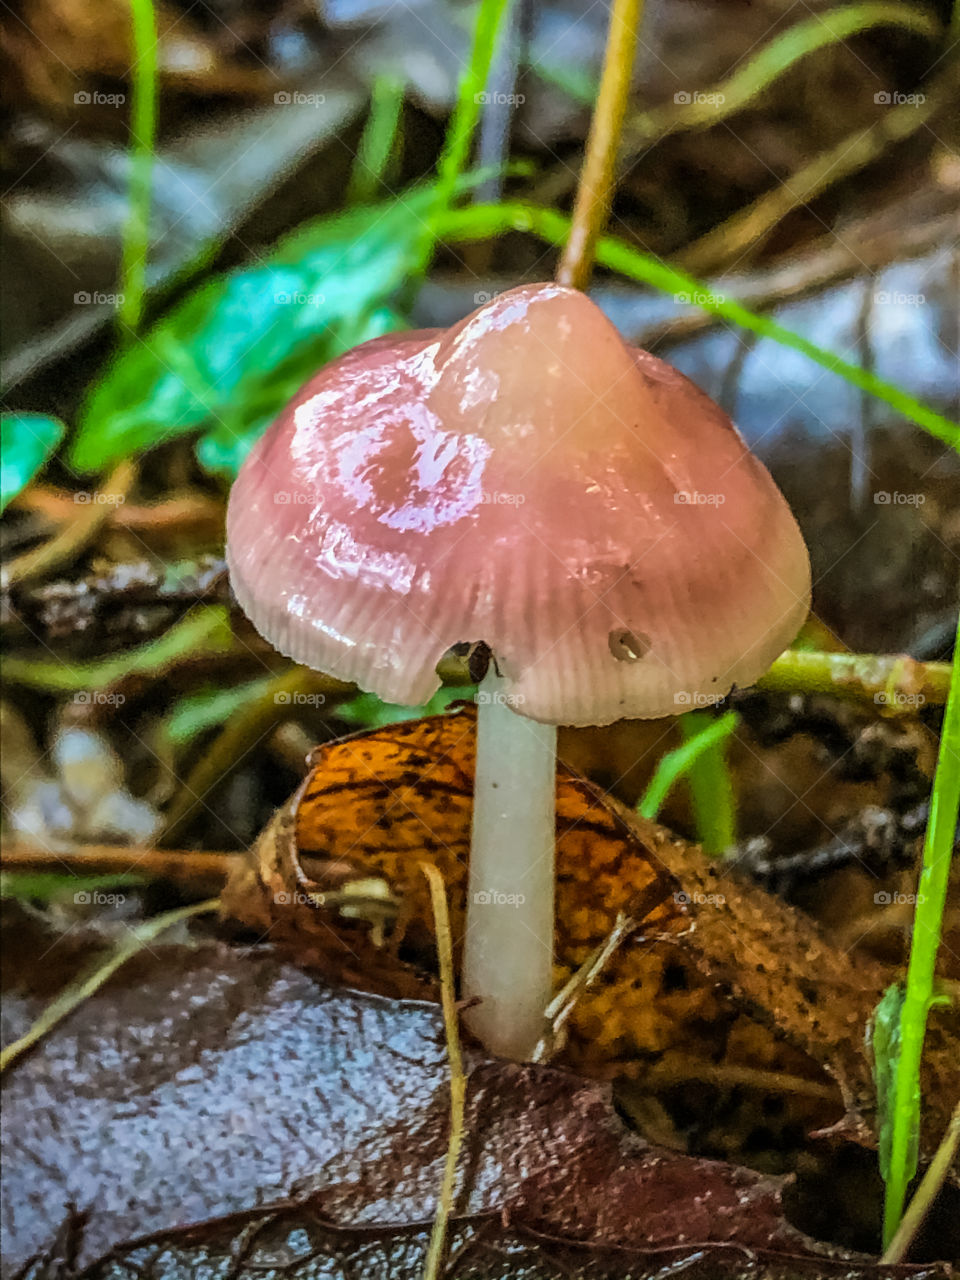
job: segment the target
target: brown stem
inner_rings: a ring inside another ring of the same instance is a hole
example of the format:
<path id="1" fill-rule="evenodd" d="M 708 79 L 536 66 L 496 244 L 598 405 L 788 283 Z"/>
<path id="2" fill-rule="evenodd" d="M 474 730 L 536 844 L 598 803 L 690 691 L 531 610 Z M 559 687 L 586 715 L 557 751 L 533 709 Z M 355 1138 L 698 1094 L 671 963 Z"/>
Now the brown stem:
<path id="1" fill-rule="evenodd" d="M 556 275 L 558 283 L 581 289 L 588 284 L 593 264 L 595 243 L 607 220 L 612 198 L 617 150 L 627 104 L 643 0 L 613 0 L 601 82 L 587 142 L 586 153 L 574 207 L 571 229 Z"/>
<path id="2" fill-rule="evenodd" d="M 7 566 L 5 575 L 8 586 L 13 586 L 49 573 L 78 556 L 95 537 L 101 528 L 125 501 L 137 478 L 137 466 L 132 460 L 121 461 L 102 485 L 95 490 L 74 495 L 76 515 L 55 536 L 36 548 L 21 555 Z"/>
<path id="3" fill-rule="evenodd" d="M 186 492 L 156 503 L 138 505 L 127 503 L 118 506 L 113 515 L 113 525 L 119 529 L 129 530 L 141 536 L 179 534 L 184 541 L 189 534 L 199 538 L 222 538 L 225 513 L 224 503 L 198 492 Z M 58 525 L 70 524 L 76 518 L 77 506 L 71 493 L 45 486 L 34 485 L 17 498 L 17 509 L 32 511 Z"/>
<path id="4" fill-rule="evenodd" d="M 197 892 L 214 892 L 222 889 L 230 875 L 245 864 L 245 855 L 239 853 L 186 851 L 103 845 L 88 845 L 66 850 L 52 850 L 20 842 L 0 847 L 0 867 L 7 872 L 53 872 L 81 876 L 92 875 L 137 874 L 149 880 L 167 880 Z"/>
<path id="5" fill-rule="evenodd" d="M 689 245 L 672 260 L 684 270 L 700 275 L 722 272 L 732 264 L 741 265 L 745 254 L 760 247 L 778 224 L 793 211 L 809 204 L 824 191 L 874 162 L 888 150 L 928 125 L 930 119 L 944 106 L 944 95 L 952 95 L 956 72 L 955 66 L 950 73 L 950 89 L 942 80 L 928 92 L 926 102 L 895 107 L 867 130 L 858 129 L 842 138 L 835 146 L 816 156 L 755 200 Z"/>

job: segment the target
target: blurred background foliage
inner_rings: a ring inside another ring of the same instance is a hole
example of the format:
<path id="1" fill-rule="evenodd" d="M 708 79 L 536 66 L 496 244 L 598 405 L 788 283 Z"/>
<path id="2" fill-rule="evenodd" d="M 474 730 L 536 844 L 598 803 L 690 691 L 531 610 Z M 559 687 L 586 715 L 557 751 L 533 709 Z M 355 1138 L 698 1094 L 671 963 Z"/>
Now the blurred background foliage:
<path id="1" fill-rule="evenodd" d="M 581 3 L 509 4 L 483 94 L 472 169 L 439 204 L 435 173 L 479 8 L 459 2 L 288 4 L 136 5 L 141 43 L 154 17 L 158 42 L 134 46 L 127 1 L 26 3 L 0 25 L 5 56 L 4 460 L 7 674 L 32 736 L 45 745 L 65 716 L 106 722 L 126 745 L 134 793 L 151 792 L 162 810 L 223 724 L 265 698 L 262 725 L 275 732 L 270 700 L 287 667 L 229 608 L 221 561 L 224 495 L 251 443 L 315 369 L 360 341 L 402 327 L 450 323 L 501 288 L 551 275 L 565 230 L 605 42 L 607 10 Z M 956 52 L 948 32 L 949 6 L 899 2 L 749 6 L 652 3 L 645 13 L 608 237 L 592 292 L 627 336 L 667 356 L 728 408 L 790 497 L 813 550 L 820 645 L 948 657 L 956 576 L 956 346 Z M 345 690 L 297 707 L 287 731 L 311 738 L 398 714 Z M 278 794 L 234 760 L 212 786 L 246 777 L 250 791 L 224 829 L 222 805 L 193 834 L 214 844 L 248 841 Z M 583 764 L 636 800 L 660 758 L 638 730 L 622 759 L 602 762 L 616 735 Z M 129 244 L 150 244 L 142 281 L 129 271 Z M 40 722 L 16 690 L 40 699 Z M 156 72 L 156 139 L 150 110 Z M 921 494 L 909 504 L 883 494 Z"/>

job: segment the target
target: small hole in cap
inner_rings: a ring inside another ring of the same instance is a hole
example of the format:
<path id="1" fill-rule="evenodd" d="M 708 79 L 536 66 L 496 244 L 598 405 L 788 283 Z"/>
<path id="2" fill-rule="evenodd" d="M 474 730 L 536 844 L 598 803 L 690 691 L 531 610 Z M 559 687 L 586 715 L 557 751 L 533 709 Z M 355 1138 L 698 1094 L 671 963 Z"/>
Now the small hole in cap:
<path id="1" fill-rule="evenodd" d="M 619 661 L 634 662 L 644 657 L 650 650 L 652 643 L 650 637 L 643 633 L 638 633 L 624 629 L 610 631 L 608 638 L 608 643 L 611 654 Z"/>

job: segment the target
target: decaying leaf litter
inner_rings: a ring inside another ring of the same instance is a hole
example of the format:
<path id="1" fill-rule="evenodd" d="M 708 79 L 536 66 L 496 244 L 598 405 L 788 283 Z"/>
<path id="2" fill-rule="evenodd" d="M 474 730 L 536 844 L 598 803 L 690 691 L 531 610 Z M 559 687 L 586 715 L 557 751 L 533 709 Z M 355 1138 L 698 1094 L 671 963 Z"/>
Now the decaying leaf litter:
<path id="1" fill-rule="evenodd" d="M 776 215 L 804 252 L 793 264 L 772 236 L 740 283 L 662 299 L 601 280 L 606 305 L 627 337 L 669 342 L 670 357 L 732 410 L 785 489 L 811 547 L 816 581 L 814 647 L 908 652 L 932 666 L 855 667 L 853 677 L 796 685 L 801 664 L 730 701 L 741 717 L 730 749 L 739 802 L 738 865 L 798 904 L 797 912 L 675 837 L 698 833 L 695 799 L 684 783 L 670 791 L 659 830 L 631 812 L 673 735 L 665 724 L 637 722 L 562 735 L 560 753 L 603 790 L 560 772 L 560 867 L 560 977 L 595 953 L 624 909 L 637 915 L 573 1008 L 549 1068 L 614 1082 L 620 1115 L 655 1145 L 659 1185 L 669 1164 L 679 1177 L 731 1178 L 770 1208 L 748 1254 L 720 1244 L 714 1219 L 694 1249 L 685 1218 L 655 1237 L 595 1222 L 580 1203 L 563 1222 L 543 1213 L 543 1186 L 495 1223 L 451 1222 L 448 1261 L 475 1274 L 646 1275 L 681 1265 L 690 1274 L 831 1274 L 822 1249 L 792 1235 L 780 1216 L 836 1243 L 875 1253 L 874 1210 L 848 1214 L 841 1240 L 814 1205 L 823 1185 L 846 1187 L 849 1204 L 877 1198 L 875 1093 L 863 1037 L 873 1006 L 904 960 L 919 837 L 926 825 L 955 594 L 956 458 L 850 385 L 786 366 L 776 341 L 709 328 L 704 306 L 730 294 L 803 333 L 815 315 L 817 342 L 927 399 L 943 420 L 957 397 L 950 359 L 949 170 L 942 144 L 887 169 L 876 211 L 841 169 L 812 216 L 798 205 Z M 465 710 L 323 748 L 303 770 L 311 746 L 406 715 L 330 678 L 291 671 L 232 609 L 219 563 L 224 488 L 197 471 L 192 442 L 203 467 L 229 474 L 279 403 L 323 360 L 398 323 L 403 303 L 391 295 L 422 232 L 398 207 L 380 241 L 381 207 L 294 237 L 259 273 L 249 271 L 250 185 L 240 177 L 222 215 L 241 231 L 221 265 L 243 263 L 234 289 L 203 288 L 155 332 L 156 343 L 83 400 L 51 396 L 45 365 L 74 340 L 71 386 L 90 386 L 107 346 L 95 306 L 65 319 L 52 291 L 10 365 L 27 404 L 53 413 L 48 439 L 79 421 L 72 458 L 111 465 L 173 425 L 159 408 L 165 396 L 187 435 L 119 477 L 109 511 L 78 513 L 77 480 L 57 462 L 12 505 L 7 547 L 16 561 L 2 615 L 14 678 L 3 727 L 18 747 L 3 776 L 11 891 L 47 914 L 48 999 L 61 981 L 53 960 L 83 915 L 99 923 L 98 949 L 122 946 L 141 921 L 230 881 L 223 927 L 234 945 L 272 945 L 295 967 L 387 997 L 402 1020 L 409 998 L 436 998 L 431 913 L 418 861 L 437 856 L 457 920 L 469 831 L 471 745 L 432 750 L 471 719 Z M 139 1269 L 195 1271 L 204 1256 L 310 1269 L 338 1256 L 343 1274 L 420 1274 L 430 1212 L 407 1224 L 340 1217 L 279 1178 L 265 1194 L 254 1177 L 233 1200 L 216 1178 L 199 1207 L 148 1226 L 175 1233 L 136 1258 Z M 707 242 L 724 201 L 705 219 L 701 182 L 684 187 L 685 167 L 741 145 L 734 130 L 685 126 L 683 96 L 641 64 L 651 110 L 627 118 L 626 147 L 660 129 L 674 135 L 620 177 L 618 216 L 660 254 Z M 214 40 L 217 75 L 185 93 L 226 92 L 242 105 L 236 143 L 271 124 L 273 171 L 262 171 L 264 193 L 294 159 L 364 110 L 363 70 L 397 39 L 389 21 L 372 22 L 327 110 L 285 113 L 254 75 L 221 76 L 236 50 Z M 442 258 L 416 303 L 418 324 L 447 324 L 521 278 L 542 250 L 514 236 L 493 266 L 482 245 Z M 528 94 L 514 124 L 528 152 L 548 159 L 533 179 L 518 179 L 520 201 L 561 200 L 580 159 L 543 147 L 586 113 L 562 57 L 549 83 Z M 957 1092 L 954 1011 L 940 1004 L 931 1011 L 922 1081 L 925 1159 L 943 1136 Z M 791 38 L 811 48 L 770 82 L 793 102 L 790 79 L 840 69 L 848 82 L 904 73 L 871 34 L 872 65 L 810 22 Z M 136 973 L 132 962 L 9 1075 L 24 1090 L 95 1009 L 109 1010 Z M 423 108 L 442 114 L 456 71 L 439 97 L 412 83 L 390 181 L 415 175 Z M 855 111 L 822 113 L 789 159 L 797 173 L 871 113 L 854 91 Z M 721 59 L 725 40 L 739 40 L 721 21 L 716 68 L 700 68 L 750 124 L 763 59 L 737 82 Z M 278 294 L 315 294 L 354 237 L 360 254 L 298 335 L 282 328 L 297 313 Z M 67 1256 L 85 1235 L 64 1211 L 15 1223 Z M 158 280 L 206 233 L 172 205 Z M 921 50 L 937 25 L 888 5 L 837 24 L 904 24 Z M 194 341 L 201 381 L 165 377 L 152 353 Z M 90 1214 L 86 1259 L 104 1238 L 123 1247 L 145 1223 Z M 389 801 L 390 768 L 408 752 L 443 785 L 423 791 L 401 771 L 401 812 Z M 297 1201 L 285 1216 L 175 1231 L 271 1199 Z M 172 163 L 230 163 L 220 123 Z M 445 1121 L 437 1117 L 424 1156 L 423 1198 L 436 1197 Z M 287 183 L 286 210 L 267 199 L 262 227 L 288 231 L 306 184 Z M 471 696 L 470 673 L 455 654 L 446 660 L 447 696 L 428 711 Z M 766 140 L 727 213 L 766 189 Z M 48 77 L 26 76 L 35 110 L 70 110 Z M 947 906 L 940 974 L 955 981 L 956 906 Z M 378 788 L 358 785 L 357 759 L 381 750 L 389 762 Z M 692 48 L 671 10 L 657 34 L 674 59 Z M 281 323 L 280 346 L 238 366 L 233 355 Z M 942 1207 L 918 1248 L 942 1258 L 949 1233 Z M 594 1166 L 551 1185 L 551 1199 L 593 1186 Z M 672 222 L 649 218 L 652 191 L 677 193 Z M 484 220 L 467 209 L 447 234 L 475 236 Z M 69 20 L 46 43 L 76 56 Z M 370 818 L 377 834 L 359 849 L 350 827 Z M 218 989 L 201 951 L 185 961 L 208 983 Z M 80 188 L 104 200 L 95 163 Z M 41 1007 L 14 1010 L 13 1039 Z M 62 248 L 64 231 L 48 220 L 42 241 Z M 329 147 L 309 163 L 331 173 L 338 163 Z M 353 1000 L 332 990 L 318 997 L 339 1012 Z M 179 974 L 183 952 L 151 943 Z M 598 1093 L 604 1132 L 621 1124 Z M 515 213 L 488 220 L 489 231 L 523 223 Z M 98 880 L 134 869 L 142 885 Z M 823 235 L 824 219 L 844 228 L 842 243 Z M 256 1015 L 241 998 L 232 1027 Z M 110 1112 L 108 1153 L 122 1122 Z M 799 1170 L 794 1191 L 775 1178 Z M 315 192 L 299 217 L 317 215 Z M 285 802 L 306 775 L 300 802 Z"/>
<path id="2" fill-rule="evenodd" d="M 72 1255 L 91 1277 L 164 1273 L 164 1267 L 221 1268 L 231 1257 L 245 1275 L 286 1264 L 296 1276 L 313 1276 L 309 1259 L 324 1256 L 337 1276 L 402 1274 L 421 1260 L 446 1143 L 448 1067 L 439 1012 L 433 1005 L 326 989 L 302 972 L 264 954 L 208 945 L 162 948 L 137 960 L 45 1042 L 11 1079 L 5 1157 L 23 1167 L 20 1208 L 8 1210 L 8 1266 L 25 1262 L 40 1239 L 57 1242 L 50 1265 Z M 878 1268 L 813 1244 L 783 1218 L 784 1180 L 659 1149 L 623 1129 L 604 1089 L 553 1068 L 495 1062 L 469 1051 L 468 1139 L 456 1206 L 456 1263 L 476 1275 L 569 1274 L 568 1264 L 594 1275 L 646 1275 L 688 1256 L 690 1275 L 946 1275 L 933 1267 Z M 85 1222 L 63 1210 L 85 1188 L 96 1192 Z M 29 1021 L 34 1005 L 10 1001 L 11 1031 Z M 116 1136 L 109 1148 L 90 1139 L 105 1128 Z M 184 1221 L 207 1224 L 184 1232 Z"/>

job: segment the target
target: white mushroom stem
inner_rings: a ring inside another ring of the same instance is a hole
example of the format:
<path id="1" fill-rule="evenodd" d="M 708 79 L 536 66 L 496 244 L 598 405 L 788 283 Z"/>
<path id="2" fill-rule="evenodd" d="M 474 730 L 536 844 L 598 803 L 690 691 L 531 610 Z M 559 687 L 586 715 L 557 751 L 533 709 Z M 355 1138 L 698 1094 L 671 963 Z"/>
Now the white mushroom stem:
<path id="1" fill-rule="evenodd" d="M 529 1060 L 544 1029 L 544 1011 L 552 996 L 553 976 L 556 756 L 557 727 L 534 722 L 513 711 L 503 690 L 505 683 L 491 667 L 478 692 L 477 752 L 462 984 L 464 997 L 477 997 L 482 1002 L 465 1015 L 467 1025 L 492 1053 L 517 1060 Z"/>

